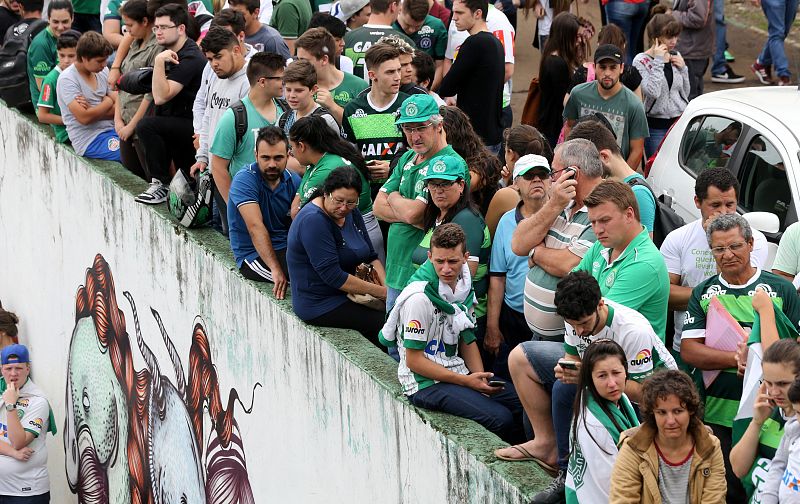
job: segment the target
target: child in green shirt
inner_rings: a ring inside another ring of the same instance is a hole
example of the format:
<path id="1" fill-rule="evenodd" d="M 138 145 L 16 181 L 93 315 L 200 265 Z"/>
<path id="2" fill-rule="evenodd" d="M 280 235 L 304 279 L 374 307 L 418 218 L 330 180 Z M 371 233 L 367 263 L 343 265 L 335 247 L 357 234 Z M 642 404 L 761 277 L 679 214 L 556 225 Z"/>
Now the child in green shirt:
<path id="1" fill-rule="evenodd" d="M 42 83 L 42 87 L 37 106 L 37 116 L 40 122 L 51 125 L 58 143 L 65 143 L 69 141 L 68 135 L 61 116 L 61 111 L 58 104 L 56 94 L 56 86 L 58 78 L 63 70 L 70 66 L 76 60 L 76 48 L 80 33 L 73 30 L 68 30 L 60 35 L 57 40 L 57 46 L 58 64 L 47 74 Z"/>

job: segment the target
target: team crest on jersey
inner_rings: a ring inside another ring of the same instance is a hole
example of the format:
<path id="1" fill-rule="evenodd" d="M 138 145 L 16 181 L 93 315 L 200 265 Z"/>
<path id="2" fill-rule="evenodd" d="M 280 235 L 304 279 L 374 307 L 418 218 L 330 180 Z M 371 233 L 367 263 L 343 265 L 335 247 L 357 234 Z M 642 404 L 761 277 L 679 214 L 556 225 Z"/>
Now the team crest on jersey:
<path id="1" fill-rule="evenodd" d="M 351 117 L 358 118 L 362 118 L 367 116 L 367 115 L 364 110 L 359 108 L 355 110 Z"/>
<path id="2" fill-rule="evenodd" d="M 419 47 L 423 49 L 430 49 L 432 45 L 432 42 L 430 37 L 424 37 L 419 40 Z"/>
<path id="3" fill-rule="evenodd" d="M 414 103 L 409 103 L 405 108 L 405 115 L 408 116 L 415 116 L 418 112 L 418 108 L 416 104 Z"/>
<path id="4" fill-rule="evenodd" d="M 711 285 L 701 297 L 701 299 L 710 299 L 719 295 L 724 295 L 727 291 L 720 286 L 715 284 L 716 285 Z"/>
<path id="5" fill-rule="evenodd" d="M 769 284 L 764 283 L 760 283 L 755 286 L 754 290 L 748 291 L 748 296 L 754 296 L 757 290 L 762 289 L 768 296 L 772 298 L 776 298 L 777 294 Z"/>
<path id="6" fill-rule="evenodd" d="M 415 192 L 422 192 L 424 188 L 424 184 L 422 180 L 420 180 L 416 182 L 415 188 Z"/>
<path id="7" fill-rule="evenodd" d="M 120 143 L 119 138 L 115 137 L 110 137 L 112 138 L 109 138 L 107 143 L 107 147 L 110 152 L 114 152 L 118 151 L 120 147 Z"/>
<path id="8" fill-rule="evenodd" d="M 614 283 L 616 275 L 616 270 L 612 270 L 606 278 L 605 283 L 606 287 L 612 287 Z"/>
<path id="9" fill-rule="evenodd" d="M 433 173 L 440 174 L 445 172 L 446 168 L 446 164 L 443 160 L 438 160 L 433 164 L 432 169 Z"/>

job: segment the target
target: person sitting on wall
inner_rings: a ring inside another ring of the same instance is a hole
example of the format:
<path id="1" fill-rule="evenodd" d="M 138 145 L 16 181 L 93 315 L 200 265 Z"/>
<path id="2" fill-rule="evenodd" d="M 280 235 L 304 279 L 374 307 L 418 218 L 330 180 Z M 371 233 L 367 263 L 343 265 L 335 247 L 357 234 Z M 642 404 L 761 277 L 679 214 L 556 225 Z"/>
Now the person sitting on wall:
<path id="1" fill-rule="evenodd" d="M 0 502 L 11 502 L 29 504 L 46 504 L 50 502 L 50 487 L 47 466 L 46 435 L 48 431 L 56 434 L 49 403 L 42 390 L 29 379 L 30 369 L 30 361 L 28 349 L 22 344 L 14 344 L 4 348 L 0 354 L 3 381 L 0 385 L 4 389 L 0 411 L 0 422 L 3 426 L 0 442 L 0 460 Z"/>
<path id="2" fill-rule="evenodd" d="M 286 169 L 288 158 L 288 139 L 281 129 L 274 126 L 267 126 L 259 131 L 256 141 L 256 162 L 238 171 L 231 182 L 227 210 L 230 242 L 237 264 L 243 276 L 251 280 L 274 283 L 273 293 L 279 300 L 284 298 L 288 281 L 286 259 L 287 237 L 291 222 L 290 211 L 291 203 L 300 183 L 300 176 Z"/>
<path id="3" fill-rule="evenodd" d="M 390 347 L 397 346 L 399 354 L 398 378 L 411 403 L 416 406 L 445 412 L 474 420 L 510 443 L 520 439 L 522 406 L 511 382 L 492 382 L 493 373 L 484 370 L 474 331 L 476 325 L 474 311 L 476 300 L 469 268 L 467 264 L 471 251 L 466 250 L 466 234 L 457 223 L 447 223 L 436 227 L 431 235 L 427 261 L 414 274 L 397 299 L 379 336 L 381 343 Z"/>

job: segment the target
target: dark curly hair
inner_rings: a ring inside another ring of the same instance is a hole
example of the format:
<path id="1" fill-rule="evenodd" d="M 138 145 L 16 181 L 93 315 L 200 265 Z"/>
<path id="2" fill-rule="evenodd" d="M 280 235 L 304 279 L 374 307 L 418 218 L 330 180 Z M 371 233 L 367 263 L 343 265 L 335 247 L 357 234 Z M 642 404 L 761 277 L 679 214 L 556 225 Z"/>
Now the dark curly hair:
<path id="1" fill-rule="evenodd" d="M 654 412 L 658 401 L 667 399 L 671 395 L 676 396 L 682 406 L 686 408 L 690 415 L 690 425 L 688 429 L 692 430 L 702 426 L 703 404 L 694 382 L 685 372 L 677 370 L 663 370 L 657 372 L 643 382 L 642 387 L 642 396 L 640 407 L 643 423 L 657 430 Z"/>
<path id="2" fill-rule="evenodd" d="M 597 280 L 586 271 L 576 271 L 568 274 L 558 283 L 554 298 L 557 314 L 565 319 L 578 320 L 595 312 L 601 299 L 601 292 Z"/>
<path id="3" fill-rule="evenodd" d="M 738 199 L 740 186 L 737 178 L 725 167 L 715 167 L 703 170 L 697 178 L 695 185 L 695 195 L 701 202 L 708 197 L 708 191 L 710 186 L 714 186 L 721 191 L 725 192 L 733 188 Z"/>
<path id="4" fill-rule="evenodd" d="M 442 106 L 439 111 L 443 118 L 443 125 L 448 142 L 459 155 L 464 158 L 470 170 L 477 172 L 481 178 L 481 187 L 474 191 L 470 186 L 473 201 L 484 216 L 492 198 L 497 191 L 501 168 L 499 158 L 487 150 L 482 140 L 475 132 L 468 116 L 457 107 L 449 106 Z"/>

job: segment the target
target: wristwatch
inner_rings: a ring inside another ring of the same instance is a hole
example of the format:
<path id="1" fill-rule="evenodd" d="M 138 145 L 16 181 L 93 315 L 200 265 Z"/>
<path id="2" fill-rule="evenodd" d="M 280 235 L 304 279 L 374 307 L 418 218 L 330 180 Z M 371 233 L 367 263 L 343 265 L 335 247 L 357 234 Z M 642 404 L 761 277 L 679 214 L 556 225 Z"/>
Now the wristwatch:
<path id="1" fill-rule="evenodd" d="M 8 404 L 8 402 L 5 406 L 6 411 L 10 412 L 11 411 L 16 409 L 16 404 Z"/>

